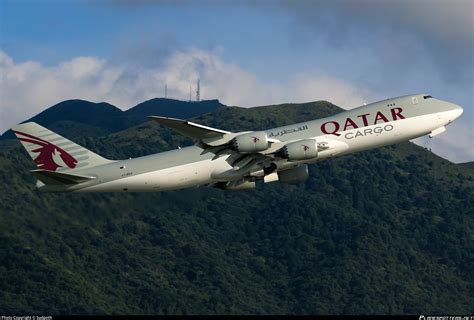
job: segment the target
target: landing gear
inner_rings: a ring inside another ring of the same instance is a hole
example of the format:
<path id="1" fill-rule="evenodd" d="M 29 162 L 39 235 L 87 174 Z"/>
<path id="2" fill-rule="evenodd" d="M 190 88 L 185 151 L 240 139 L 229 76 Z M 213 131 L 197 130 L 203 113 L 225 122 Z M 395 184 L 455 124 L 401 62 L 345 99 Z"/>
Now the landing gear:
<path id="1" fill-rule="evenodd" d="M 264 175 L 268 175 L 272 173 L 277 169 L 277 165 L 276 164 L 272 162 L 268 167 L 264 167 L 263 169 L 264 173 Z"/>

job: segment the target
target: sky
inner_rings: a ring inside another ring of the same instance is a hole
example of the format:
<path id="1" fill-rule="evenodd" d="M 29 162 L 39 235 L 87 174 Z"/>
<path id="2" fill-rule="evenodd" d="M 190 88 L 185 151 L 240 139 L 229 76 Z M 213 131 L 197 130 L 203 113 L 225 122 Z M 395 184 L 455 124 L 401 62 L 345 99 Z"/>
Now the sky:
<path id="1" fill-rule="evenodd" d="M 415 142 L 454 162 L 474 161 L 474 0 L 398 0 L 335 0 L 331 1 L 247 0 L 198 1 L 106 0 L 44 0 L 0 0 L 0 133 L 57 103 L 69 99 L 82 99 L 97 102 L 105 101 L 125 110 L 145 100 L 164 95 L 165 83 L 168 89 L 168 97 L 187 100 L 191 85 L 195 91 L 197 78 L 201 80 L 201 99 L 218 99 L 226 105 L 248 107 L 281 103 L 326 100 L 347 109 L 387 98 L 416 93 L 426 93 L 462 106 L 465 113 L 442 134 L 433 139 L 419 138 Z"/>

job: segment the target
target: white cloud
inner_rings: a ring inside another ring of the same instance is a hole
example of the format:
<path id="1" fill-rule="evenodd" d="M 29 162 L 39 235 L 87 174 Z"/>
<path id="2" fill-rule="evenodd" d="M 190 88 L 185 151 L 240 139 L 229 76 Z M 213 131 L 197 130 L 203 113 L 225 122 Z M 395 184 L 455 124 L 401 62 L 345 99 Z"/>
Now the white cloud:
<path id="1" fill-rule="evenodd" d="M 369 103 L 375 101 L 375 95 L 365 88 L 355 86 L 346 82 L 333 78 L 323 74 L 300 74 L 295 77 L 293 84 L 294 95 L 293 100 L 298 101 L 326 100 L 331 102 L 346 109 L 349 109 L 363 105 L 365 103 Z"/>
<path id="2" fill-rule="evenodd" d="M 370 95 L 365 91 L 342 81 L 323 74 L 297 74 L 289 77 L 288 83 L 263 83 L 258 77 L 234 64 L 225 62 L 218 54 L 197 49 L 190 49 L 182 51 L 177 51 L 167 57 L 159 67 L 148 68 L 122 63 L 113 63 L 94 57 L 79 57 L 49 67 L 33 61 L 17 63 L 4 52 L 0 51 L 1 94 L 0 103 L 0 130 L 4 131 L 13 125 L 35 115 L 51 105 L 67 99 L 83 99 L 93 101 L 106 101 L 124 109 L 148 99 L 163 95 L 164 84 L 167 83 L 169 96 L 179 99 L 188 99 L 190 85 L 193 86 L 193 99 L 196 80 L 200 77 L 202 85 L 202 98 L 207 99 L 219 98 L 224 104 L 248 107 L 274 103 L 311 101 L 324 99 L 343 106 L 356 106 L 366 102 Z"/>
<path id="3" fill-rule="evenodd" d="M 326 100 L 345 108 L 352 108 L 381 98 L 364 88 L 319 72 L 289 75 L 287 82 L 263 82 L 255 75 L 234 64 L 224 61 L 218 54 L 198 49 L 177 51 L 170 55 L 157 67 L 150 68 L 131 66 L 124 63 L 112 63 L 96 57 L 79 57 L 49 67 L 33 61 L 17 63 L 4 52 L 0 51 L 0 131 L 4 131 L 12 126 L 33 116 L 48 107 L 67 99 L 81 99 L 98 102 L 105 101 L 123 109 L 127 109 L 145 100 L 163 95 L 165 82 L 168 87 L 168 97 L 188 100 L 190 85 L 195 86 L 196 79 L 201 78 L 203 99 L 218 99 L 225 104 L 248 107 L 269 104 L 288 102 L 304 102 L 320 100 Z M 469 126 L 454 124 L 442 138 L 433 140 L 431 147 L 439 154 L 454 161 L 470 161 L 474 156 L 470 143 L 473 139 Z M 417 143 L 424 145 L 423 141 Z"/>
<path id="4" fill-rule="evenodd" d="M 6 53 L 0 51 L 0 72 L 1 76 L 0 93 L 0 130 L 4 131 L 11 126 L 32 116 L 46 108 L 63 100 L 75 98 L 89 99 L 95 101 L 104 100 L 121 72 L 120 68 L 107 66 L 105 60 L 89 57 L 79 57 L 52 67 L 47 67 L 35 62 L 29 61 L 16 64 Z"/>

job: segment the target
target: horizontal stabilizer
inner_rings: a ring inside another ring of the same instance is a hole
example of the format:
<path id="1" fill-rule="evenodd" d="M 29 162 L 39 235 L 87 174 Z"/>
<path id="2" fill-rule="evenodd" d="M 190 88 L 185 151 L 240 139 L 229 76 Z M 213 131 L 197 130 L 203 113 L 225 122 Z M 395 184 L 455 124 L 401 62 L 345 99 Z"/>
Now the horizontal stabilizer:
<path id="1" fill-rule="evenodd" d="M 42 182 L 47 185 L 69 185 L 82 183 L 91 180 L 95 179 L 95 177 L 72 174 L 62 173 L 53 171 L 45 170 L 32 170 L 31 173 L 35 177 Z"/>
<path id="2" fill-rule="evenodd" d="M 202 140 L 208 138 L 216 138 L 231 133 L 231 132 L 213 128 L 202 125 L 185 120 L 180 119 L 163 117 L 155 116 L 149 116 L 149 118 L 183 135 L 191 138 L 197 140 Z"/>

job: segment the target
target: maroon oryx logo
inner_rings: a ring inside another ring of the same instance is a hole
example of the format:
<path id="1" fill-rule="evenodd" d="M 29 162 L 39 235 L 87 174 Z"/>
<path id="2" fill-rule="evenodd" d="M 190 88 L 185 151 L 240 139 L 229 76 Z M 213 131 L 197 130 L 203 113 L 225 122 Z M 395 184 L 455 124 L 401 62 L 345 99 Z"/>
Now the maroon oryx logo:
<path id="1" fill-rule="evenodd" d="M 76 166 L 77 160 L 63 149 L 44 140 L 22 132 L 14 131 L 14 132 L 18 137 L 18 139 L 24 142 L 30 143 L 40 146 L 37 148 L 30 151 L 38 154 L 34 161 L 38 166 L 38 168 L 46 170 L 55 171 L 58 167 L 62 167 L 64 165 L 57 164 L 54 159 L 55 157 L 60 156 L 64 164 L 65 164 L 70 168 L 75 168 Z"/>
<path id="2" fill-rule="evenodd" d="M 260 139 L 257 137 L 252 136 L 252 140 L 254 144 L 258 142 Z"/>
<path id="3" fill-rule="evenodd" d="M 301 145 L 303 146 L 303 150 L 306 151 L 307 151 L 311 148 L 310 147 L 306 145 Z"/>

